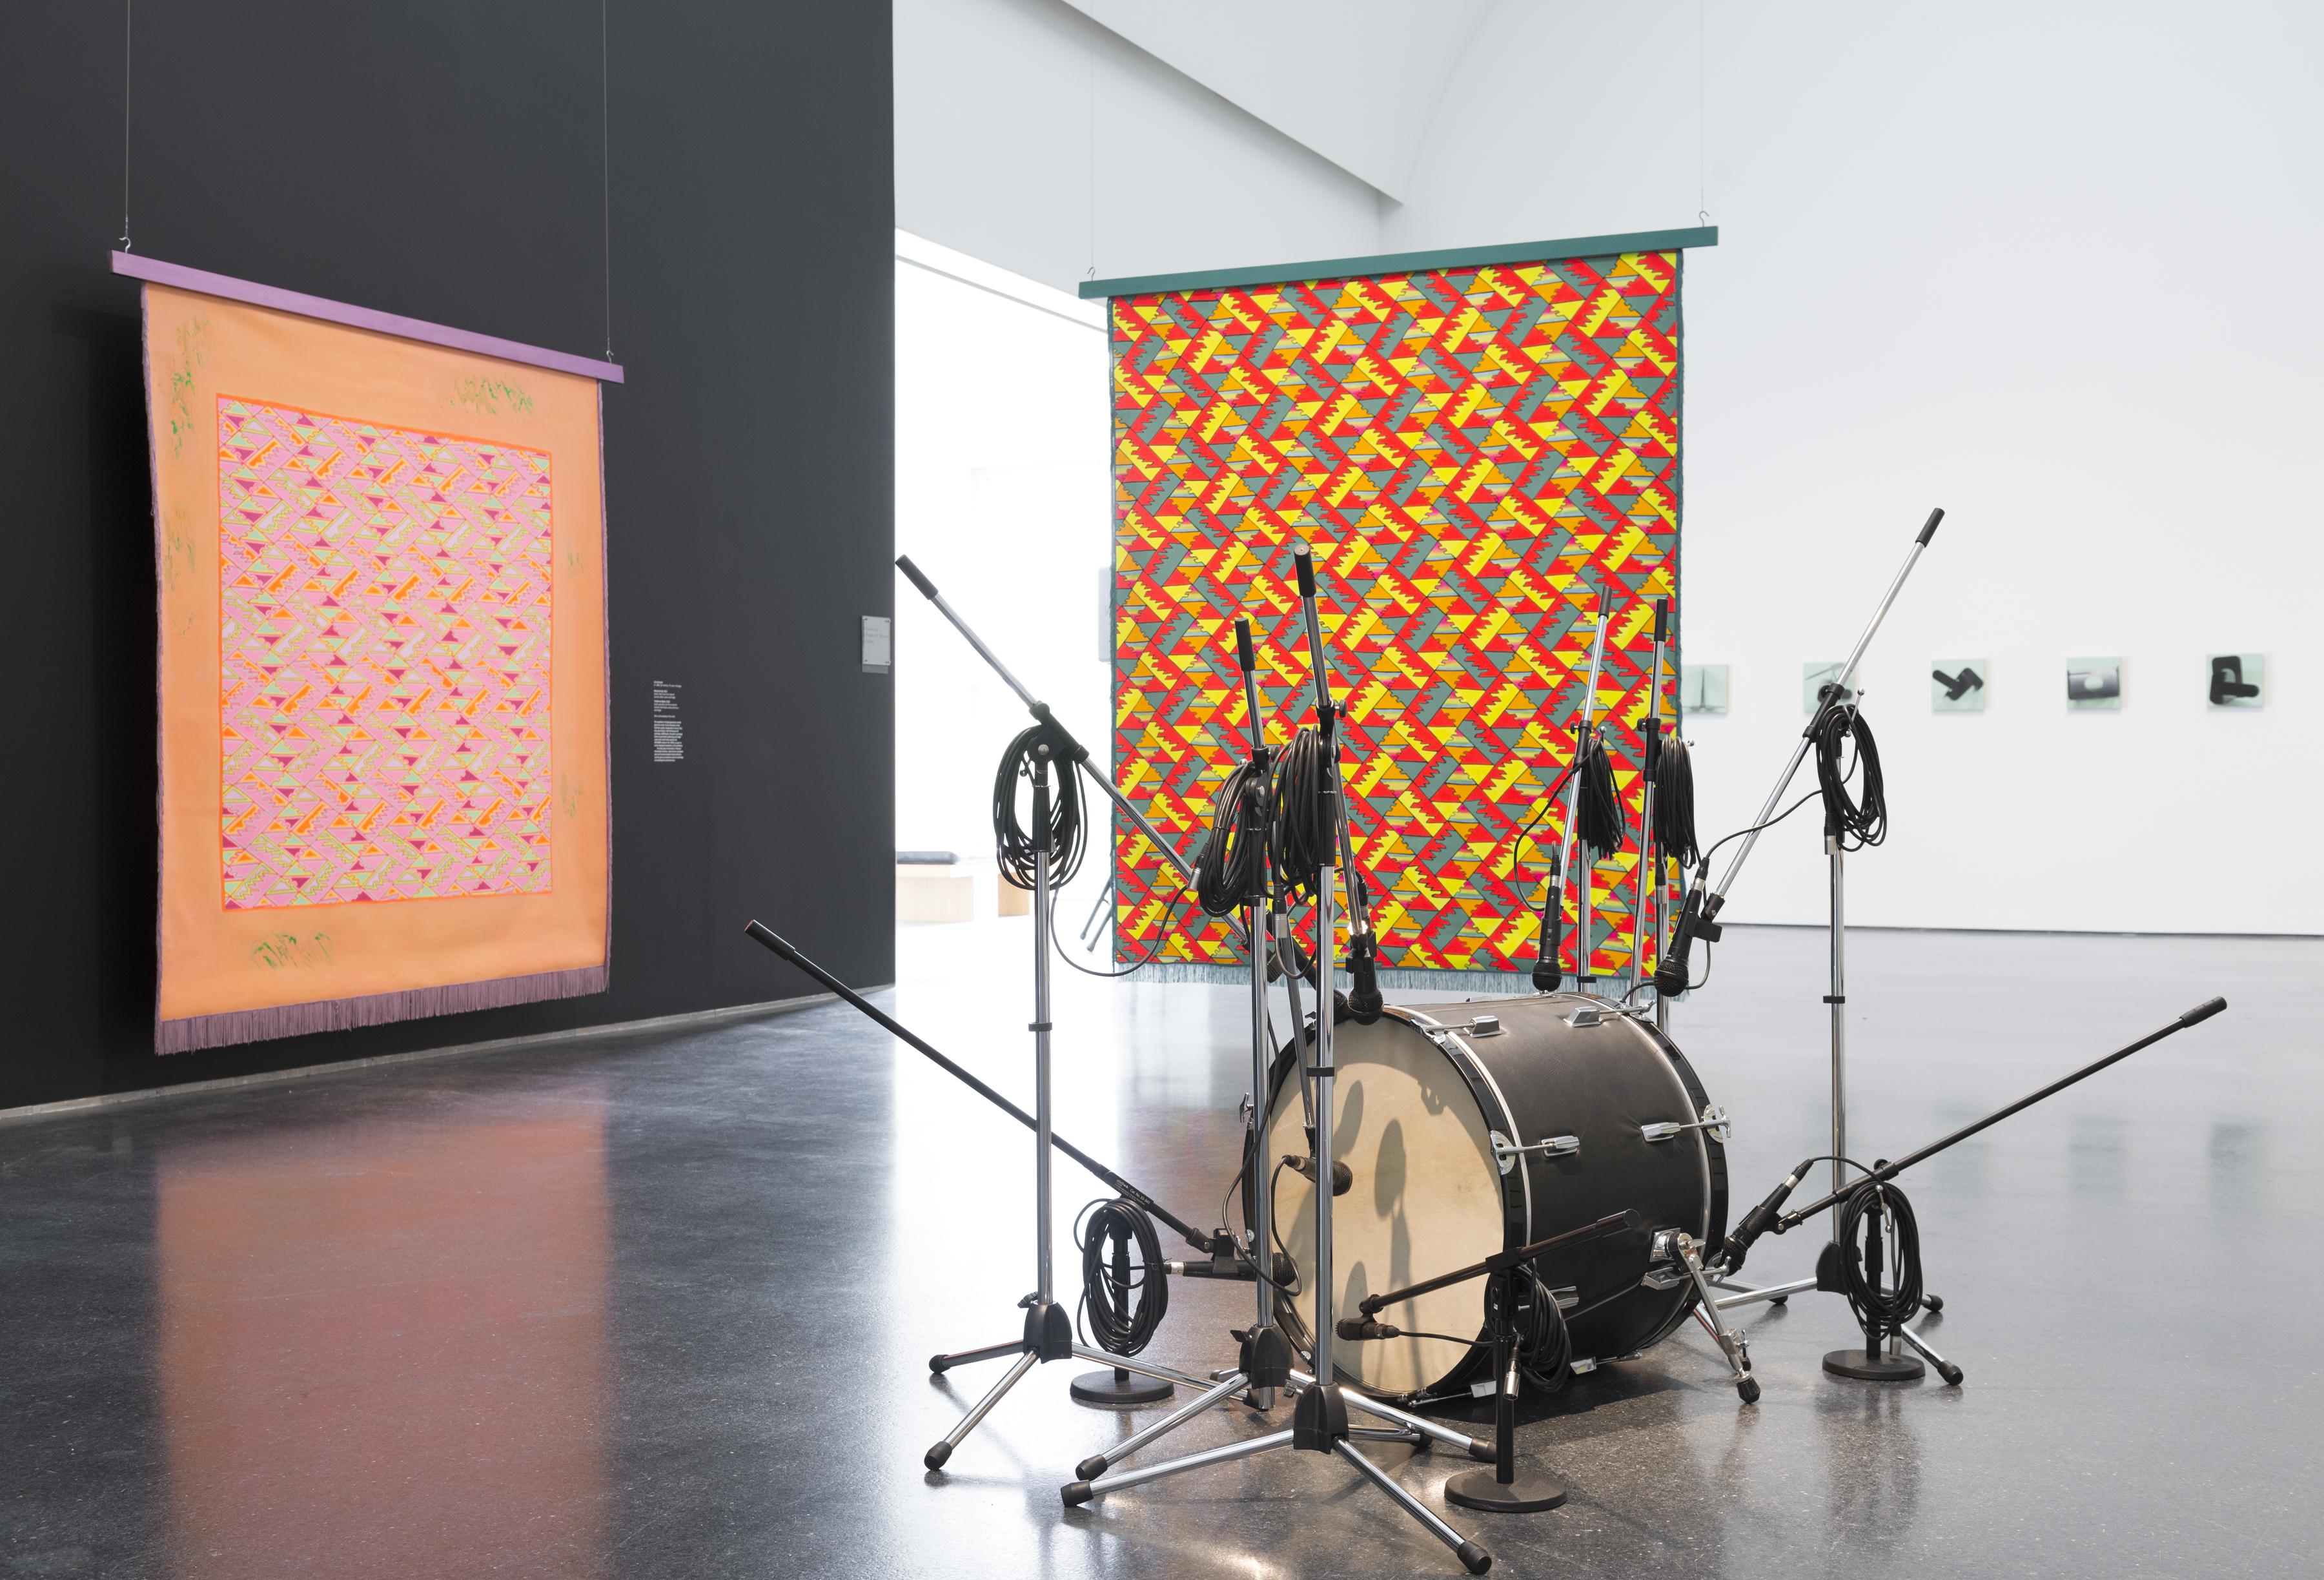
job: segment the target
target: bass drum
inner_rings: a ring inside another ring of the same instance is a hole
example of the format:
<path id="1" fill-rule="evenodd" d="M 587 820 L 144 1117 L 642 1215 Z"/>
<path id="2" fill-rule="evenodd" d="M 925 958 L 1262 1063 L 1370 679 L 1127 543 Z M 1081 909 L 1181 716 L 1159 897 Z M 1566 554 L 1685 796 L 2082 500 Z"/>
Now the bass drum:
<path id="1" fill-rule="evenodd" d="M 1688 1317 L 1696 1298 L 1690 1280 L 1646 1281 L 1655 1232 L 1681 1229 L 1711 1246 L 1725 1236 L 1728 1201 L 1720 1121 L 1681 1051 L 1650 1022 L 1591 997 L 1557 994 L 1388 1009 L 1371 1027 L 1342 1018 L 1335 1026 L 1334 1157 L 1351 1169 L 1351 1187 L 1334 1200 L 1335 1315 L 1351 1317 L 1359 1301 L 1627 1210 L 1637 1215 L 1634 1227 L 1545 1255 L 1536 1265 L 1545 1284 L 1574 1296 L 1567 1318 L 1576 1361 L 1629 1357 L 1660 1341 Z M 1458 1394 L 1490 1376 L 1480 1278 L 1382 1309 L 1378 1318 L 1412 1335 L 1387 1341 L 1333 1342 L 1338 1379 L 1381 1397 L 1425 1400 Z M 1276 1232 L 1305 1279 L 1314 1265 L 1313 1184 L 1278 1161 L 1309 1151 L 1292 1049 L 1278 1057 L 1271 1085 L 1268 1155 Z M 1313 1293 L 1305 1289 L 1277 1302 L 1295 1335 L 1313 1331 Z"/>

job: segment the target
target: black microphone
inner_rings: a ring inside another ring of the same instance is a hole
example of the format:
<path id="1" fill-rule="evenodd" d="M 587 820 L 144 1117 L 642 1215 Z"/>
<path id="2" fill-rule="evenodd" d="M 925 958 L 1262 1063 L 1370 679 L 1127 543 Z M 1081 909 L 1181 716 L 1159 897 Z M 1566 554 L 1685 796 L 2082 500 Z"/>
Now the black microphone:
<path id="1" fill-rule="evenodd" d="M 1779 1229 L 1777 1220 L 1783 1206 L 1816 1160 L 1811 1159 L 1797 1166 L 1766 1199 L 1749 1211 L 1721 1244 L 1720 1254 L 1727 1273 L 1731 1274 L 1740 1269 L 1750 1246 L 1771 1229 Z"/>
<path id="2" fill-rule="evenodd" d="M 1311 547 L 1303 541 L 1294 548 L 1294 557 L 1301 598 L 1312 598 L 1316 593 Z"/>
<path id="3" fill-rule="evenodd" d="M 1553 853 L 1543 900 L 1538 955 L 1530 977 L 1537 993 L 1554 993 L 1562 975 L 1558 959 L 1562 947 L 1562 877 L 1556 855 Z"/>
<path id="4" fill-rule="evenodd" d="M 1349 963 L 1352 988 L 1345 997 L 1350 1014 L 1358 1024 L 1371 1025 L 1381 1018 L 1384 1003 L 1378 984 L 1376 966 L 1376 943 L 1372 934 L 1366 930 L 1356 933 L 1351 938 Z"/>
<path id="5" fill-rule="evenodd" d="M 1352 1341 L 1395 1338 L 1404 1336 L 1403 1330 L 1369 1317 L 1340 1318 L 1334 1326 L 1339 1338 Z"/>
<path id="6" fill-rule="evenodd" d="M 1346 1194 L 1352 1187 L 1352 1172 L 1346 1163 L 1336 1160 L 1333 1164 L 1333 1194 L 1335 1197 Z M 1312 1156 L 1285 1155 L 1284 1164 L 1304 1178 L 1313 1180 L 1314 1177 Z"/>
<path id="7" fill-rule="evenodd" d="M 1687 894 L 1669 947 L 1658 963 L 1654 980 L 1658 995 L 1674 996 L 1687 990 L 1691 969 L 1690 957 L 1692 942 L 1698 936 L 1710 942 L 1718 942 L 1723 929 L 1714 919 L 1716 904 L 1704 900 L 1710 864 L 1706 859 L 1698 872 L 1696 882 Z"/>

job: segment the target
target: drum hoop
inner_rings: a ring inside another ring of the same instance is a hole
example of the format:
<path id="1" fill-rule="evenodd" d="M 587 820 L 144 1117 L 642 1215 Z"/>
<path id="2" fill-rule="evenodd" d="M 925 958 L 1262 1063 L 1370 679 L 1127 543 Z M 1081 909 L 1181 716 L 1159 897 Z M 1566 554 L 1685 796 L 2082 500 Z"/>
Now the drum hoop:
<path id="1" fill-rule="evenodd" d="M 1388 1006 L 1386 1011 L 1419 1030 L 1456 1066 L 1462 1073 L 1483 1108 L 1482 1095 L 1488 1092 L 1499 1113 L 1486 1112 L 1489 1132 L 1499 1131 L 1515 1145 L 1523 1140 L 1515 1133 L 1514 1112 L 1490 1070 L 1457 1031 L 1408 1006 Z M 1521 1153 L 1513 1172 L 1519 1181 L 1518 1199 L 1513 1203 L 1504 1177 L 1503 1191 L 1505 1221 L 1513 1205 L 1522 1211 L 1522 1225 L 1515 1241 L 1508 1240 L 1508 1227 L 1504 1224 L 1505 1248 L 1528 1243 L 1535 1220 L 1528 1160 Z"/>

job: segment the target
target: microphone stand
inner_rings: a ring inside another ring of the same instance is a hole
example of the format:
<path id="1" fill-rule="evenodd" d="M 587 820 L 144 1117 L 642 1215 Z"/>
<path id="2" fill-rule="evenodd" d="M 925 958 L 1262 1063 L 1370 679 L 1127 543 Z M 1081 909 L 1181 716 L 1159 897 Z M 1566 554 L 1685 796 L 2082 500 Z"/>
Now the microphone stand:
<path id="1" fill-rule="evenodd" d="M 1051 1150 L 1053 1142 L 1051 1059 L 1050 923 L 1054 903 L 1050 767 L 1064 742 L 1049 738 L 1056 727 L 1049 725 L 1031 750 L 1035 1017 L 1028 1028 L 1035 1037 L 1036 1228 L 1037 1286 L 1020 1303 L 1026 1314 L 1019 1340 L 932 1357 L 929 1369 L 939 1375 L 953 1367 L 1012 1354 L 1019 1357 L 1000 1380 L 923 1458 L 928 1472 L 939 1472 L 960 1444 L 1035 1364 L 1079 1356 L 1104 1362 L 1121 1372 L 1137 1371 L 1160 1385 L 1149 1397 L 1167 1397 L 1173 1378 L 1103 1352 L 1092 1352 L 1076 1343 L 1071 1313 L 1054 1299 Z"/>
<path id="2" fill-rule="evenodd" d="M 1567 1500 L 1567 1490 L 1530 1468 L 1519 1473 L 1515 1461 L 1516 1400 L 1518 1388 L 1513 1326 L 1517 1269 L 1552 1250 L 1628 1228 L 1637 1215 L 1628 1210 L 1402 1289 L 1370 1296 L 1359 1302 L 1359 1317 L 1340 1324 L 1341 1336 L 1355 1341 L 1402 1337 L 1404 1331 L 1375 1321 L 1378 1311 L 1473 1278 L 1489 1277 L 1495 1280 L 1495 1301 L 1489 1313 L 1494 1359 L 1496 1426 L 1493 1471 L 1467 1471 L 1448 1480 L 1444 1492 L 1449 1501 L 1484 1511 L 1534 1512 L 1556 1507 Z"/>
<path id="3" fill-rule="evenodd" d="M 1592 973 L 1593 872 L 1596 864 L 1578 838 L 1579 807 L 1586 772 L 1582 766 L 1596 730 L 1597 693 L 1609 624 L 1603 584 L 1596 591 L 1595 627 L 1586 684 L 1578 714 L 1566 820 L 1559 860 L 1559 873 L 1574 872 L 1577 883 L 1576 992 L 1590 995 L 1595 985 Z M 1578 849 L 1582 858 L 1577 869 L 1574 858 Z M 1563 907 L 1562 876 L 1557 901 Z"/>
<path id="4" fill-rule="evenodd" d="M 1716 919 L 1732 885 L 1809 754 L 1816 731 L 1831 712 L 1854 706 L 1856 676 L 1868 649 L 1944 516 L 1942 508 L 1932 510 L 1853 647 L 1836 680 L 1824 688 L 1816 711 L 1717 885 L 1686 903 L 1670 947 L 1658 965 L 1655 984 L 1665 999 L 1684 989 L 1692 938 L 1716 942 L 1723 930 Z M 1825 842 L 1829 875 L 1829 987 L 1823 1000 L 1830 1012 L 1831 1176 L 1835 1192 L 1846 1184 L 1847 1166 L 1836 1160 L 1846 1153 L 1845 863 L 1837 835 L 1827 828 Z M 1762 1301 L 1784 1306 L 1791 1295 L 1820 1288 L 1814 1277 L 1755 1289 L 1713 1278 L 1714 1285 L 1738 1292 L 1718 1302 L 1720 1309 Z M 1908 1355 L 1893 1354 L 1897 1380 L 1923 1375 L 1921 1363 Z M 1941 1308 L 1942 1300 L 1931 1295 L 1923 1303 L 1932 1313 Z"/>
<path id="5" fill-rule="evenodd" d="M 1654 600 L 1653 661 L 1649 684 L 1649 711 L 1644 725 L 1644 777 L 1638 838 L 1639 863 L 1637 871 L 1628 991 L 1623 998 L 1626 1005 L 1652 980 L 1646 975 L 1644 965 L 1648 939 L 1660 942 L 1666 898 L 1656 845 L 1654 818 L 1656 772 L 1661 752 L 1663 675 L 1670 603 L 1666 596 Z M 1667 1030 L 1668 1006 L 1657 991 L 1655 1008 L 1658 1030 Z M 1650 897 L 1654 925 L 1648 926 Z"/>
<path id="6" fill-rule="evenodd" d="M 1711 1266 L 1721 1276 L 1739 1270 L 1753 1243 L 1767 1234 L 1784 1234 L 1812 1216 L 1835 1207 L 1866 1187 L 1885 1184 L 1907 1169 L 2143 1049 L 2225 1011 L 2226 999 L 2216 996 L 2174 1018 L 2172 1021 L 1895 1161 L 1880 1160 L 1858 1181 L 1840 1187 L 1805 1206 L 1785 1212 L 1783 1206 L 1815 1160 L 1803 1161 L 1736 1226 L 1715 1253 Z M 1871 1380 L 1909 1380 L 1877 1369 L 1877 1363 L 1891 1358 L 1878 1353 L 1878 1332 L 1868 1332 L 1867 1352 L 1839 1351 L 1827 1357 L 1826 1370 Z M 1895 1331 L 1932 1363 L 1950 1384 L 1960 1382 L 1962 1372 L 1910 1329 L 1901 1326 Z M 1849 1252 L 1837 1240 L 1826 1246 L 1824 1261 L 1836 1261 Z M 1717 1303 L 1721 1308 L 1763 1297 L 1756 1293 L 1731 1297 Z M 1831 1363 L 1840 1359 L 1861 1370 L 1841 1371 Z M 1840 1288 L 1835 1276 L 1828 1284 L 1812 1281 L 1813 1287 Z M 1876 1237 L 1886 1210 L 1871 1220 Z M 1877 1283 L 1879 1268 L 1871 1265 L 1867 1270 Z"/>
<path id="7" fill-rule="evenodd" d="M 1144 1467 L 1075 1481 L 1061 1490 L 1068 1508 L 1152 1480 L 1280 1448 L 1338 1455 L 1450 1548 L 1471 1574 L 1484 1574 L 1492 1559 L 1482 1545 L 1462 1535 L 1356 1448 L 1357 1440 L 1416 1441 L 1421 1436 L 1464 1444 L 1480 1459 L 1484 1446 L 1339 1385 L 1333 1356 L 1334 1267 L 1333 1252 L 1333 1062 L 1334 896 L 1344 844 L 1335 844 L 1317 865 L 1317 1006 L 1305 1079 L 1314 1080 L 1314 1268 L 1309 1275 L 1315 1302 L 1311 1375 L 1290 1372 L 1288 1380 L 1299 1385 L 1290 1428 Z M 1335 824 L 1342 841 L 1340 772 L 1329 670 L 1320 662 L 1323 651 L 1310 553 L 1304 543 L 1296 551 L 1323 761 L 1318 812 Z M 1397 1422 L 1392 1429 L 1351 1426 L 1351 1409 Z M 1253 1095 L 1258 1133 L 1264 1136 L 1268 1102 L 1265 1088 Z M 1251 1180 L 1255 1195 L 1271 1188 L 1265 1178 Z M 1262 1284 L 1262 1298 L 1272 1298 L 1273 1289 Z M 1230 1389 L 1239 1380 L 1231 1376 L 1219 1386 Z"/>

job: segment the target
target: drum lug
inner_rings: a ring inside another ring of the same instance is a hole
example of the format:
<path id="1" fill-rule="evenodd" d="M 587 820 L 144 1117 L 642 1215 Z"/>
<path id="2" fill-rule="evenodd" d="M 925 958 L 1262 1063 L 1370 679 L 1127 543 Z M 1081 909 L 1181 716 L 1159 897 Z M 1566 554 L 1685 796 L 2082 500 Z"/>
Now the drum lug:
<path id="1" fill-rule="evenodd" d="M 1578 1006 L 1563 1018 L 1568 1026 L 1579 1029 L 1592 1027 L 1601 1024 L 1606 1017 L 1605 1007 L 1595 1003 L 1585 1003 Z"/>
<path id="2" fill-rule="evenodd" d="M 1571 1135 L 1546 1137 L 1532 1145 L 1517 1145 L 1498 1131 L 1489 1132 L 1489 1139 L 1501 1174 L 1505 1177 L 1511 1173 L 1518 1158 L 1526 1153 L 1539 1153 L 1546 1157 L 1578 1155 L 1581 1149 L 1580 1138 Z"/>
<path id="3" fill-rule="evenodd" d="M 1687 1131 L 1701 1130 L 1707 1131 L 1715 1141 L 1726 1145 L 1731 1139 L 1731 1126 L 1726 1110 L 1716 1105 L 1705 1104 L 1697 1122 L 1655 1122 L 1641 1126 L 1643 1139 L 1650 1143 L 1670 1140 Z"/>

